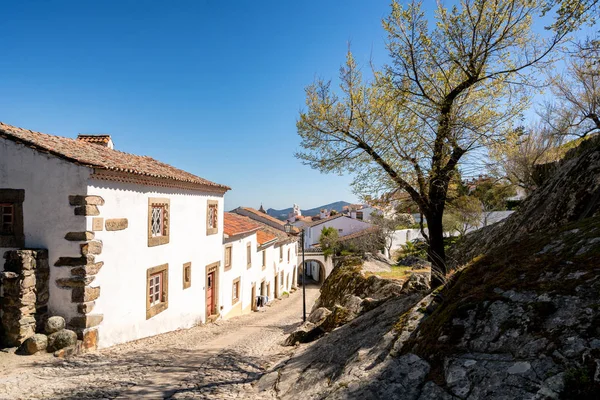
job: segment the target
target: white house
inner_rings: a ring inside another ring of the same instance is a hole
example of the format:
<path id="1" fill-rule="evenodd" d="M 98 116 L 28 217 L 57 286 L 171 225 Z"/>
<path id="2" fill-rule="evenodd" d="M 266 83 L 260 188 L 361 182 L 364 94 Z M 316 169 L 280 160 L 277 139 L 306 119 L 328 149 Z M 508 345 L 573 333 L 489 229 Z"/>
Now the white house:
<path id="1" fill-rule="evenodd" d="M 372 225 L 366 222 L 341 214 L 337 214 L 328 218 L 322 219 L 315 221 L 303 223 L 304 232 L 304 242 L 305 248 L 309 248 L 318 243 L 322 229 L 326 227 L 332 227 L 337 229 L 339 236 L 345 236 L 371 227 Z"/>
<path id="2" fill-rule="evenodd" d="M 290 235 L 285 232 L 284 223 L 264 213 L 249 207 L 239 207 L 231 212 L 260 226 L 256 234 L 257 238 L 256 256 L 259 260 L 252 262 L 252 267 L 248 278 L 251 286 L 256 285 L 255 294 L 269 297 L 270 299 L 281 297 L 284 292 L 288 292 L 296 287 L 298 268 L 297 244 L 298 238 L 294 234 Z"/>
<path id="3" fill-rule="evenodd" d="M 360 204 L 352 204 L 354 205 L 343 206 L 343 214 L 351 218 L 371 223 L 372 221 L 372 215 L 379 214 L 383 212 L 378 209 L 374 207 L 368 205 Z"/>
<path id="4" fill-rule="evenodd" d="M 256 275 L 261 271 L 258 264 L 259 256 L 256 250 L 258 246 L 257 232 L 262 227 L 248 218 L 229 212 L 224 212 L 224 230 L 223 239 L 224 253 L 223 272 L 221 276 L 222 316 L 226 319 L 239 315 L 248 313 L 255 309 L 255 299 L 258 294 L 256 284 L 258 278 Z"/>
<path id="5" fill-rule="evenodd" d="M 114 150 L 109 136 L 82 136 L 78 140 L 35 132 L 0 123 L 0 203 L 2 218 L 0 234 L 0 254 L 19 248 L 42 248 L 48 250 L 49 272 L 47 307 L 34 308 L 35 312 L 63 316 L 87 348 L 104 347 L 181 328 L 186 328 L 215 317 L 220 313 L 219 283 L 223 257 L 223 197 L 228 188 L 147 157 L 133 155 Z"/>

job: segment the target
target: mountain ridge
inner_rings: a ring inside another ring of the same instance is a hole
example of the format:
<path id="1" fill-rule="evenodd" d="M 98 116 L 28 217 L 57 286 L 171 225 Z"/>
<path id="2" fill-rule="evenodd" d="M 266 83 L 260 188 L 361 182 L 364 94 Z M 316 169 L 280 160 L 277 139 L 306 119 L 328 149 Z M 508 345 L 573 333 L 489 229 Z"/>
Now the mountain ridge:
<path id="1" fill-rule="evenodd" d="M 301 208 L 301 212 L 303 216 L 311 216 L 318 215 L 321 209 L 334 210 L 341 212 L 344 206 L 350 205 L 351 203 L 344 201 L 339 201 L 327 204 L 317 207 L 305 210 Z M 283 220 L 287 219 L 288 215 L 292 210 L 292 207 L 287 208 L 279 210 L 271 208 L 267 209 L 267 214 L 278 219 Z"/>

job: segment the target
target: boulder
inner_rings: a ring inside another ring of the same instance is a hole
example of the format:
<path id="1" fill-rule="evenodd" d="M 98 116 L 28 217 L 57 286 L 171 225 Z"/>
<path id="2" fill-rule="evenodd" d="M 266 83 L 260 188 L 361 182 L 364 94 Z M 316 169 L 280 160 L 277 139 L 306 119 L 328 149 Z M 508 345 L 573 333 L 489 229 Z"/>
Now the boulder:
<path id="1" fill-rule="evenodd" d="M 412 273 L 409 278 L 404 284 L 403 288 L 403 292 L 411 293 L 416 292 L 425 292 L 430 290 L 430 274 L 420 273 Z"/>
<path id="2" fill-rule="evenodd" d="M 22 347 L 26 354 L 34 354 L 40 351 L 46 350 L 48 343 L 48 337 L 43 334 L 35 334 L 34 336 L 30 337 L 23 343 Z"/>
<path id="3" fill-rule="evenodd" d="M 397 264 L 399 265 L 411 267 L 413 269 L 424 269 L 429 268 L 431 267 L 431 263 L 425 260 L 418 257 L 412 256 L 408 256 L 399 260 Z"/>
<path id="4" fill-rule="evenodd" d="M 308 320 L 310 322 L 316 325 L 320 324 L 331 314 L 330 310 L 324 307 L 320 307 L 315 310 L 309 315 Z"/>
<path id="5" fill-rule="evenodd" d="M 52 334 L 56 332 L 58 332 L 64 329 L 65 329 L 66 323 L 64 318 L 59 316 L 55 316 L 48 318 L 48 319 L 45 324 L 45 332 L 48 334 Z"/>
<path id="6" fill-rule="evenodd" d="M 332 313 L 329 315 L 327 317 L 319 327 L 325 332 L 329 332 L 340 326 L 345 324 L 356 317 L 347 309 L 348 308 L 337 305 L 333 309 Z"/>
<path id="7" fill-rule="evenodd" d="M 63 329 L 63 330 L 53 333 L 48 336 L 48 351 L 53 352 L 67 347 L 76 345 L 77 341 L 77 334 L 71 330 Z"/>
<path id="8" fill-rule="evenodd" d="M 362 309 L 361 305 L 362 301 L 363 300 L 359 297 L 354 295 L 348 295 L 344 297 L 342 304 L 348 311 L 348 312 L 354 316 L 355 316 L 361 313 Z"/>
<path id="9" fill-rule="evenodd" d="M 375 299 L 368 297 L 364 299 L 363 299 L 361 303 L 361 306 L 362 312 L 367 312 L 377 307 L 382 304 L 387 300 L 385 299 Z"/>
<path id="10" fill-rule="evenodd" d="M 314 340 L 318 337 L 324 333 L 320 330 L 316 331 L 314 330 L 319 328 L 312 323 L 307 321 L 303 324 L 300 327 L 290 334 L 283 344 L 285 346 L 293 346 L 298 343 L 307 343 Z"/>

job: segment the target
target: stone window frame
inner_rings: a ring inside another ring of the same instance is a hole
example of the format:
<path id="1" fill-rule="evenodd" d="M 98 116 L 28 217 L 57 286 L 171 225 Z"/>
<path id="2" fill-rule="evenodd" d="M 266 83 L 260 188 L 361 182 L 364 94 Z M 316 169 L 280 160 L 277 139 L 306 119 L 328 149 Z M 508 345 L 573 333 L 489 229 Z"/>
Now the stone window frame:
<path id="1" fill-rule="evenodd" d="M 0 234 L 0 247 L 9 248 L 21 248 L 25 247 L 24 225 L 23 206 L 25 191 L 24 189 L 0 189 L 0 203 L 11 205 L 12 209 L 13 220 L 12 233 L 8 234 Z"/>
<path id="2" fill-rule="evenodd" d="M 290 263 L 291 257 L 291 250 L 289 247 L 287 250 L 287 262 Z"/>
<path id="3" fill-rule="evenodd" d="M 265 249 L 263 250 L 262 251 L 262 269 L 265 270 L 267 266 L 267 256 L 266 249 Z"/>
<path id="4" fill-rule="evenodd" d="M 183 285 L 183 289 L 187 289 L 187 288 L 191 287 L 192 275 L 192 267 L 191 269 L 192 263 L 188 262 L 183 264 L 182 275 Z M 186 281 L 186 275 L 188 279 Z"/>
<path id="5" fill-rule="evenodd" d="M 168 308 L 168 275 L 169 267 L 168 263 L 147 269 L 146 278 L 146 319 L 149 319 L 160 313 L 164 311 Z M 162 291 L 161 296 L 162 298 L 160 303 L 153 305 L 151 305 L 149 293 L 150 285 L 150 278 L 155 275 L 161 273 L 162 273 L 161 281 L 162 285 L 161 287 Z"/>
<path id="6" fill-rule="evenodd" d="M 224 259 L 224 270 L 227 271 L 231 269 L 232 267 L 232 245 L 227 245 L 225 246 Z"/>
<path id="7" fill-rule="evenodd" d="M 148 247 L 152 247 L 161 245 L 169 243 L 170 237 L 170 199 L 166 198 L 148 198 Z M 163 235 L 159 236 L 152 236 L 152 212 L 153 208 L 159 206 L 164 208 L 163 223 Z"/>
<path id="8" fill-rule="evenodd" d="M 247 267 L 247 269 L 250 269 L 252 266 L 252 257 L 251 259 L 252 251 L 252 246 L 251 242 L 248 242 L 246 248 Z"/>
<path id="9" fill-rule="evenodd" d="M 282 262 L 283 262 L 283 245 L 279 247 L 279 261 Z"/>
<path id="10" fill-rule="evenodd" d="M 241 295 L 240 297 L 241 291 L 241 277 L 238 277 L 232 281 L 232 306 L 239 302 L 241 299 Z M 237 291 L 236 288 L 236 283 L 237 285 Z"/>
<path id="11" fill-rule="evenodd" d="M 206 215 L 206 234 L 208 235 L 217 234 L 218 232 L 218 201 L 216 200 L 208 200 L 207 202 Z M 210 212 L 210 208 L 212 207 L 216 207 L 216 214 L 217 216 L 215 222 L 216 222 L 216 226 L 212 227 L 210 225 L 210 218 L 209 220 Z"/>

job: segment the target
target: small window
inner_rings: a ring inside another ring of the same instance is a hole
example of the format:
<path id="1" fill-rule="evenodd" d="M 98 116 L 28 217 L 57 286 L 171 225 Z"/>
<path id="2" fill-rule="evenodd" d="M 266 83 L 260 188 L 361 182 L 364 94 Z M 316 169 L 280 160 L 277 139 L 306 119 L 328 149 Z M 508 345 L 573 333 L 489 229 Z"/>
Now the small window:
<path id="1" fill-rule="evenodd" d="M 152 207 L 152 237 L 161 236 L 165 236 L 164 215 L 165 210 L 163 205 L 157 205 Z"/>
<path id="2" fill-rule="evenodd" d="M 289 263 L 291 259 L 290 253 L 291 255 L 291 249 L 288 249 L 287 254 L 287 262 Z"/>
<path id="3" fill-rule="evenodd" d="M 162 292 L 162 272 L 157 274 L 151 275 L 149 283 L 149 295 L 150 307 L 160 303 L 163 299 Z"/>
<path id="4" fill-rule="evenodd" d="M 146 308 L 146 319 L 152 318 L 152 317 L 168 308 L 168 264 L 164 264 L 147 270 L 147 285 Z M 190 282 L 191 280 L 191 274 L 190 276 Z"/>
<path id="5" fill-rule="evenodd" d="M 232 305 L 236 303 L 240 300 L 240 278 L 238 278 L 233 281 L 232 290 Z"/>
<path id="6" fill-rule="evenodd" d="M 148 205 L 148 246 L 151 247 L 169 243 L 169 213 L 170 203 L 169 199 L 150 198 Z"/>
<path id="7" fill-rule="evenodd" d="M 262 269 L 266 269 L 267 261 L 266 250 L 263 250 L 262 253 Z"/>
<path id="8" fill-rule="evenodd" d="M 341 233 L 343 232 L 343 229 L 338 229 L 338 232 Z"/>
<path id="9" fill-rule="evenodd" d="M 232 247 L 233 246 L 227 246 L 226 248 L 225 246 L 224 265 L 224 269 L 227 270 L 231 269 L 232 248 Z"/>
<path id="10" fill-rule="evenodd" d="M 5 235 L 12 235 L 14 232 L 14 205 L 11 203 L 4 203 L 0 205 L 0 234 Z"/>
<path id="11" fill-rule="evenodd" d="M 216 234 L 218 231 L 218 201 L 212 200 L 207 201 L 207 235 Z"/>
<path id="12" fill-rule="evenodd" d="M 363 213 L 362 211 L 358 211 L 357 213 L 356 211 L 356 219 L 359 220 L 363 220 Z"/>
<path id="13" fill-rule="evenodd" d="M 187 263 L 183 264 L 183 289 L 189 288 L 191 285 L 191 276 L 192 272 L 191 267 L 191 261 Z"/>
<path id="14" fill-rule="evenodd" d="M 279 257 L 281 263 L 283 260 L 283 248 L 284 247 L 280 246 L 279 251 Z"/>
<path id="15" fill-rule="evenodd" d="M 251 244 L 252 243 L 248 242 L 247 247 L 247 255 L 246 253 L 247 259 L 247 268 L 250 268 L 252 265 L 251 257 L 252 249 Z"/>
<path id="16" fill-rule="evenodd" d="M 0 189 L 0 247 L 10 248 L 13 247 L 25 247 L 23 224 L 23 212 L 24 190 L 20 189 Z"/>

